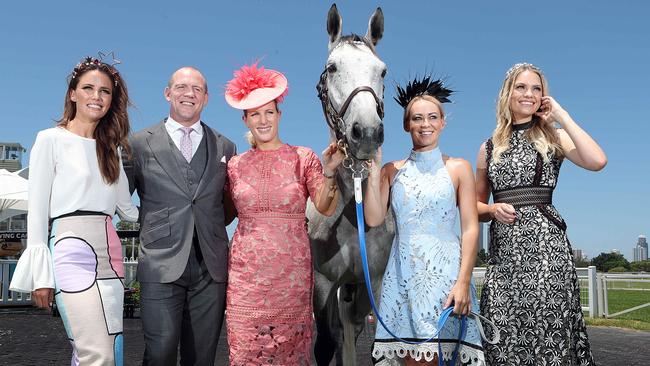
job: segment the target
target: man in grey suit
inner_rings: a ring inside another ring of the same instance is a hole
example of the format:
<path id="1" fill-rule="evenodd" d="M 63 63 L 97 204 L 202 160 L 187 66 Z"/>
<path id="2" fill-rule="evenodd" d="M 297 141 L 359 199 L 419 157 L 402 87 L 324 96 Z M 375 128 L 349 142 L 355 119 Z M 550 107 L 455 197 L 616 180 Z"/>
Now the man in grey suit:
<path id="1" fill-rule="evenodd" d="M 130 142 L 132 149 L 132 159 L 124 164 L 132 192 L 137 189 L 140 200 L 140 248 L 137 277 L 141 285 L 141 313 L 145 342 L 143 365 L 176 365 L 179 341 L 182 365 L 213 365 L 224 313 L 227 276 L 228 239 L 225 227 L 227 223 L 224 212 L 224 187 L 227 177 L 227 162 L 237 151 L 232 142 L 202 122 L 199 116 L 208 101 L 207 82 L 197 69 L 185 66 L 173 74 L 163 94 L 170 104 L 170 115 L 161 122 L 134 134 Z"/>

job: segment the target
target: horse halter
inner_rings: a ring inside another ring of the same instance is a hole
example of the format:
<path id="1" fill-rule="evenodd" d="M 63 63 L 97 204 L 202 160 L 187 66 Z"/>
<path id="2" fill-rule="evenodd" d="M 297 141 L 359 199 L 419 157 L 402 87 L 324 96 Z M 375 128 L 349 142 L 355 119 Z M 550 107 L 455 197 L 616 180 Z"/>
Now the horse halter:
<path id="1" fill-rule="evenodd" d="M 377 112 L 382 121 L 384 117 L 384 102 L 376 94 L 373 88 L 369 86 L 359 86 L 352 91 L 347 98 L 339 111 L 337 111 L 328 95 L 327 74 L 328 72 L 327 67 L 322 73 L 316 87 L 326 121 L 329 127 L 334 131 L 338 146 L 343 152 L 345 156 L 343 163 L 344 167 L 351 169 L 354 173 L 358 173 L 354 166 L 353 158 L 348 155 L 348 142 L 345 133 L 345 122 L 344 117 L 353 98 L 359 93 L 363 91 L 371 93 L 375 100 Z M 367 161 L 358 172 L 359 173 L 366 169 L 369 161 Z"/>

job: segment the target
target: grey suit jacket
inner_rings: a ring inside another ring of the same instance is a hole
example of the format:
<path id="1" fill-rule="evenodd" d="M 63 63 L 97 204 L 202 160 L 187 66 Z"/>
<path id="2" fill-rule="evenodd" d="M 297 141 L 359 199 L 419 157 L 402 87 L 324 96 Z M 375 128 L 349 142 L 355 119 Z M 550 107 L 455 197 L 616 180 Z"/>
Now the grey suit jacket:
<path id="1" fill-rule="evenodd" d="M 138 261 L 137 277 L 139 281 L 164 283 L 173 282 L 181 276 L 187 264 L 192 243 L 193 233 L 195 228 L 203 257 L 210 274 L 216 282 L 227 282 L 228 242 L 224 219 L 223 190 L 227 177 L 227 162 L 236 152 L 236 147 L 232 142 L 214 130 L 202 123 L 206 140 L 208 156 L 207 163 L 195 194 L 191 194 L 172 150 L 164 121 L 134 134 L 130 140 L 132 155 L 130 160 L 124 158 L 124 168 L 128 178 L 131 191 L 137 190 L 141 202 L 140 213 L 140 249 Z"/>

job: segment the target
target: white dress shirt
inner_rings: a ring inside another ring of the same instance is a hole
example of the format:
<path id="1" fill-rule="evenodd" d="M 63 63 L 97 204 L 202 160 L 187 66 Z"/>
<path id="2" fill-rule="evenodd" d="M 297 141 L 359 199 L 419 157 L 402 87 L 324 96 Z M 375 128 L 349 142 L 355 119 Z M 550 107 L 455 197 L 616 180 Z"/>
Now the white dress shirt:
<path id="1" fill-rule="evenodd" d="M 180 142 L 181 138 L 184 134 L 182 130 L 183 125 L 182 125 L 176 121 L 170 116 L 167 119 L 165 123 L 165 127 L 168 133 L 172 139 L 176 147 L 181 150 Z M 200 120 L 188 127 L 192 128 L 192 130 L 190 133 L 190 137 L 192 145 L 192 157 L 196 152 L 203 136 L 203 128 Z"/>

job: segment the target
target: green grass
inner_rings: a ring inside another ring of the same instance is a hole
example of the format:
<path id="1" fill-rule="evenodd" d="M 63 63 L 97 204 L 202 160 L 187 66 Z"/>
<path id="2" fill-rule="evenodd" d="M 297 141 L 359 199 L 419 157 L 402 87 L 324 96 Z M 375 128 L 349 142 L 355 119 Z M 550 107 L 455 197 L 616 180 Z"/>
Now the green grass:
<path id="1" fill-rule="evenodd" d="M 588 318 L 588 312 L 585 312 L 585 319 L 588 325 L 599 326 L 612 326 L 646 331 L 650 331 L 650 306 L 621 315 L 611 319 L 593 318 Z M 608 292 L 608 297 L 609 313 L 611 314 L 640 305 L 650 302 L 650 291 L 618 290 L 610 290 Z M 581 294 L 581 301 L 586 307 L 588 303 L 587 288 L 587 280 L 580 280 Z M 642 289 L 650 287 L 648 282 L 629 282 L 629 288 L 637 288 Z M 628 288 L 627 282 L 615 283 L 616 287 L 623 288 Z M 477 291 L 479 297 L 483 286 L 478 286 Z"/>
<path id="2" fill-rule="evenodd" d="M 585 321 L 587 325 L 592 326 L 603 326 L 625 328 L 638 330 L 645 331 L 650 331 L 650 323 L 636 320 L 620 319 L 615 319 L 593 318 L 585 317 Z"/>
<path id="3" fill-rule="evenodd" d="M 611 314 L 636 306 L 650 302 L 650 291 L 640 291 L 618 290 L 608 290 L 608 297 L 609 313 Z M 622 319 L 642 321 L 650 324 L 650 306 L 632 312 L 617 316 L 616 319 Z"/>

